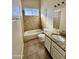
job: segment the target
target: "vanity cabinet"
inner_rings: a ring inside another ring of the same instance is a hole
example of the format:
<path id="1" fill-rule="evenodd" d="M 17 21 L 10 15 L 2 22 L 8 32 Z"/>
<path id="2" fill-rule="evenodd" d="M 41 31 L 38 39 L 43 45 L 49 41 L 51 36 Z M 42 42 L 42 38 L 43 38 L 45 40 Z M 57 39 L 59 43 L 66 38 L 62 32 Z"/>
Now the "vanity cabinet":
<path id="1" fill-rule="evenodd" d="M 46 48 L 52 57 L 54 59 L 65 59 L 65 55 L 66 55 L 64 50 L 63 50 L 51 39 L 46 35 L 45 38 L 45 43 L 44 44 Z"/>
<path id="2" fill-rule="evenodd" d="M 45 43 L 44 44 L 48 51 L 50 53 L 51 41 L 46 35 L 45 38 Z"/>
<path id="3" fill-rule="evenodd" d="M 54 59 L 64 59 L 64 57 L 58 52 L 60 51 L 56 51 L 58 50 L 53 46 L 51 48 L 51 55 L 53 58 Z"/>
<path id="4" fill-rule="evenodd" d="M 51 50 L 51 55 L 53 58 L 54 59 L 65 59 L 65 52 L 58 46 L 57 45 L 57 44 L 52 41 Z"/>

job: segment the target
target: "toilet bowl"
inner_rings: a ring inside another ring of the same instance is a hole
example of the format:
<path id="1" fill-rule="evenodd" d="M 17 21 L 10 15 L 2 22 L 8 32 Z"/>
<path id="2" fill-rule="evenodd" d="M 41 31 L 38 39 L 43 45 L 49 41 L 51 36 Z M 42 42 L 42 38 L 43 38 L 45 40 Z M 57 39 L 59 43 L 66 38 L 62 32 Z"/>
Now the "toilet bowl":
<path id="1" fill-rule="evenodd" d="M 39 34 L 38 37 L 41 42 L 44 42 L 45 40 L 45 34 Z"/>

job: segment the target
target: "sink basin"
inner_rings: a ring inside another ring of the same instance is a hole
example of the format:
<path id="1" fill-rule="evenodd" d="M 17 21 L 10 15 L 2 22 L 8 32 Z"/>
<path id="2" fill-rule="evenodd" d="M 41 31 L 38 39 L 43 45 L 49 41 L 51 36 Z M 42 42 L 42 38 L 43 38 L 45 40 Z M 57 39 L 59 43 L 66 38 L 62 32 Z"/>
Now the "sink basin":
<path id="1" fill-rule="evenodd" d="M 62 36 L 58 35 L 52 35 L 52 38 L 54 38 L 54 40 L 62 42 L 66 41 L 65 40 Z"/>

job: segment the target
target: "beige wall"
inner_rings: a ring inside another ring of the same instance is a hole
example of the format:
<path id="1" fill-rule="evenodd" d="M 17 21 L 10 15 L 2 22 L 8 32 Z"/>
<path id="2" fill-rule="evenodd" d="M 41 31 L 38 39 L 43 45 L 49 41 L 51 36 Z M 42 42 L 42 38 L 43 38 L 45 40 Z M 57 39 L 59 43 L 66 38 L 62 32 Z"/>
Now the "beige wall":
<path id="1" fill-rule="evenodd" d="M 16 6 L 16 4 L 18 9 L 19 6 L 19 11 L 18 15 L 14 15 L 16 16 L 11 18 L 13 18 L 12 21 L 12 59 L 22 59 L 23 55 L 23 50 L 24 46 L 23 39 L 23 24 L 22 11 L 21 0 L 12 0 L 12 6 Z M 18 11 L 17 9 L 15 10 Z M 16 19 L 17 17 L 17 21 Z"/>
<path id="2" fill-rule="evenodd" d="M 37 29 L 41 29 L 41 22 L 39 18 L 39 16 L 25 16 L 23 17 L 24 21 L 24 31 L 33 30 Z"/>
<path id="3" fill-rule="evenodd" d="M 24 9 L 25 7 L 28 8 L 39 8 L 39 3 L 40 5 L 39 0 L 22 0 L 22 5 Z"/>
<path id="4" fill-rule="evenodd" d="M 53 29 L 53 10 L 51 5 L 49 1 L 48 3 L 48 0 L 42 0 L 41 3 L 41 16 L 42 26 L 43 28 L 47 28 L 49 32 L 47 33 L 51 34 Z M 47 12 L 47 16 L 46 14 Z"/>

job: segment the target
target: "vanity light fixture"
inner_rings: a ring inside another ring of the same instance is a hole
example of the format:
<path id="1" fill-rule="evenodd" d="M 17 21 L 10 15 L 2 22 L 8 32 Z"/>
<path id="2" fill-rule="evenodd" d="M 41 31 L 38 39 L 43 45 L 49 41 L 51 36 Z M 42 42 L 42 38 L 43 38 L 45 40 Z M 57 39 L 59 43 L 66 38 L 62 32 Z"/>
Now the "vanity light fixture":
<path id="1" fill-rule="evenodd" d="M 64 1 L 61 3 L 64 4 Z"/>
<path id="2" fill-rule="evenodd" d="M 55 8 L 61 5 L 59 2 L 57 5 L 54 5 Z M 63 4 L 66 2 L 63 2 L 65 1 L 61 2 Z"/>
<path id="3" fill-rule="evenodd" d="M 59 2 L 57 5 L 60 6 Z"/>
<path id="4" fill-rule="evenodd" d="M 57 7 L 55 4 L 54 7 Z"/>

